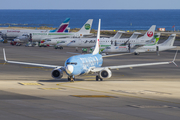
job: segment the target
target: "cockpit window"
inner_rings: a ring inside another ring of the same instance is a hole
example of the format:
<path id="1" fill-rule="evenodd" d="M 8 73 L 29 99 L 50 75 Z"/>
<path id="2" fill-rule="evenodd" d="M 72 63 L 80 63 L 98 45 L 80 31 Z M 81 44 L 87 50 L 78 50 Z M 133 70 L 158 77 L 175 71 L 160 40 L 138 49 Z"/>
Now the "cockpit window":
<path id="1" fill-rule="evenodd" d="M 72 63 L 68 62 L 67 65 L 71 64 L 72 65 L 77 65 L 77 63 Z"/>
<path id="2" fill-rule="evenodd" d="M 47 41 L 51 41 L 49 38 Z"/>
<path id="3" fill-rule="evenodd" d="M 112 49 L 110 47 L 106 47 L 106 49 Z"/>

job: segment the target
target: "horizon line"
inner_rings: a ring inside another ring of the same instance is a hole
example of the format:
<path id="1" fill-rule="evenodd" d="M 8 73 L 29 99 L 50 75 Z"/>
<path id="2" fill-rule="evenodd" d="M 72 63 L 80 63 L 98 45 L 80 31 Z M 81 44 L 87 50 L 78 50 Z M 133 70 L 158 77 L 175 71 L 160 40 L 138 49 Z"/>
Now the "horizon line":
<path id="1" fill-rule="evenodd" d="M 169 9 L 19 9 L 13 8 L 15 9 L 0 9 L 1 10 L 180 10 L 180 9 L 173 9 L 175 8 Z"/>

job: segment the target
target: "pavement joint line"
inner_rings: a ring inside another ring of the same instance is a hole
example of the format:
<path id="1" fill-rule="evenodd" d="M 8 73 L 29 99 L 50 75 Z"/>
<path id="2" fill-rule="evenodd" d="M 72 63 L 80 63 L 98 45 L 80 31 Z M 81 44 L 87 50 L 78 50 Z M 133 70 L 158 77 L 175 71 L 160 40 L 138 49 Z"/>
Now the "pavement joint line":
<path id="1" fill-rule="evenodd" d="M 64 90 L 64 88 L 40 88 L 38 89 L 47 90 Z"/>
<path id="2" fill-rule="evenodd" d="M 116 98 L 116 97 L 108 95 L 70 95 L 74 97 L 85 98 Z"/>
<path id="3" fill-rule="evenodd" d="M 180 104 L 180 103 L 168 101 L 156 99 L 151 98 L 147 98 L 143 97 L 130 95 L 117 93 L 112 92 L 108 92 L 97 90 L 95 90 L 83 88 L 78 87 L 68 86 L 62 84 L 62 86 L 72 88 L 84 90 L 92 91 L 104 93 L 111 94 L 120 95 L 128 97 L 132 97 L 142 99 L 150 100 L 163 102 L 176 104 Z"/>
<path id="4" fill-rule="evenodd" d="M 20 85 L 44 85 L 40 83 L 25 83 L 19 82 Z"/>

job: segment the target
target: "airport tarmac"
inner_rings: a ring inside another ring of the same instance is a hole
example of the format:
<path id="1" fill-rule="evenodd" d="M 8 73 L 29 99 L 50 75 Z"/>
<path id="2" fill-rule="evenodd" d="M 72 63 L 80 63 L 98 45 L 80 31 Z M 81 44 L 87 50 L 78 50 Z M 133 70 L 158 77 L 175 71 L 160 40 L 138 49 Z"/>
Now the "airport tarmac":
<path id="1" fill-rule="evenodd" d="M 168 120 L 180 120 L 180 68 L 175 66 L 174 64 L 153 66 L 142 67 L 127 69 L 112 70 L 112 77 L 103 81 L 95 81 L 95 76 L 92 74 L 85 76 L 77 76 L 75 82 L 68 82 L 65 73 L 61 80 L 56 80 L 51 77 L 51 73 L 52 69 L 47 68 L 12 64 L 4 64 L 2 48 L 6 48 L 6 55 L 8 60 L 20 61 L 58 65 L 64 65 L 65 60 L 73 55 L 66 52 L 76 52 L 74 48 L 64 48 L 63 50 L 55 49 L 51 47 L 35 47 L 13 46 L 6 44 L 0 43 L 0 112 L 0 120 L 126 120 L 161 120 L 159 119 Z M 160 56 L 157 56 L 156 53 L 143 53 L 137 56 L 133 55 L 127 55 L 108 58 L 104 58 L 103 66 L 143 63 L 168 61 L 172 61 L 176 51 L 174 50 L 168 50 L 170 51 L 160 52 Z M 176 64 L 180 66 L 180 52 L 176 59 Z M 175 41 L 175 45 L 180 45 L 180 42 Z"/>

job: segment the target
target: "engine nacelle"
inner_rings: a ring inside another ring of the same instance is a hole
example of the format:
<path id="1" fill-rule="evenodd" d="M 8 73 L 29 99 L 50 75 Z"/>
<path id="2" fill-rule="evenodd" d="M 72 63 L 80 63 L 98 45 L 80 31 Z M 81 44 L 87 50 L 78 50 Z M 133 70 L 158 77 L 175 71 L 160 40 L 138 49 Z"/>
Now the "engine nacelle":
<path id="1" fill-rule="evenodd" d="M 54 69 L 51 73 L 51 76 L 56 79 L 61 79 L 63 76 L 63 71 L 59 68 Z"/>
<path id="2" fill-rule="evenodd" d="M 103 69 L 105 70 L 101 70 L 99 74 L 100 78 L 110 78 L 112 76 L 112 72 L 108 69 Z"/>

